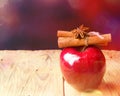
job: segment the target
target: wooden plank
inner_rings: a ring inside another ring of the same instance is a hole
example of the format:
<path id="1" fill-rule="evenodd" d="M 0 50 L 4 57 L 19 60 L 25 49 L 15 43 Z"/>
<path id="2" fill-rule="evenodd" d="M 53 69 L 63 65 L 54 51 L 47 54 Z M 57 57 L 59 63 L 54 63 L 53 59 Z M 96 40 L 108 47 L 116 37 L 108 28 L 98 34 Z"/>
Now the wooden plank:
<path id="1" fill-rule="evenodd" d="M 63 81 L 61 73 L 59 68 L 59 51 L 50 50 L 28 51 L 11 51 L 3 50 L 5 51 L 0 51 L 0 96 L 63 96 Z"/>
<path id="2" fill-rule="evenodd" d="M 59 61 L 60 50 L 47 50 L 27 51 L 21 51 L 23 50 L 13 51 L 1 50 L 0 53 L 0 86 L 1 84 L 0 91 L 0 96 L 120 96 L 120 75 L 119 77 L 120 71 L 120 51 L 107 51 L 109 50 L 103 51 L 105 55 L 107 62 L 107 68 L 106 73 L 104 77 L 104 79 L 99 88 L 93 92 L 89 93 L 79 92 L 77 91 L 68 84 L 67 82 L 63 81 L 62 75 L 60 70 Z"/>
<path id="3" fill-rule="evenodd" d="M 101 84 L 98 89 L 97 88 L 94 92 L 88 93 L 83 92 L 79 92 L 73 88 L 66 82 L 64 81 L 65 92 L 65 96 L 120 96 L 120 75 L 119 77 L 120 73 L 120 60 L 119 62 L 120 58 L 120 51 L 106 51 L 108 50 L 104 51 L 106 50 L 102 51 L 104 52 L 107 62 L 106 61 L 107 68 L 106 66 L 106 71 L 103 82 Z"/>

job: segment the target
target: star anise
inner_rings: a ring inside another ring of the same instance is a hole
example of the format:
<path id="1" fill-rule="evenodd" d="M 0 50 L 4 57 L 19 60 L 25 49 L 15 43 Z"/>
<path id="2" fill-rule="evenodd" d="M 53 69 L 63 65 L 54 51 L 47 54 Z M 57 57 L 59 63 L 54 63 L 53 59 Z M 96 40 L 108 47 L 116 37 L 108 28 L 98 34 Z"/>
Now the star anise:
<path id="1" fill-rule="evenodd" d="M 87 35 L 88 37 L 87 33 L 89 29 L 88 27 L 84 27 L 84 25 L 79 26 L 77 29 L 72 30 L 72 32 L 74 35 L 76 39 L 84 39 Z"/>

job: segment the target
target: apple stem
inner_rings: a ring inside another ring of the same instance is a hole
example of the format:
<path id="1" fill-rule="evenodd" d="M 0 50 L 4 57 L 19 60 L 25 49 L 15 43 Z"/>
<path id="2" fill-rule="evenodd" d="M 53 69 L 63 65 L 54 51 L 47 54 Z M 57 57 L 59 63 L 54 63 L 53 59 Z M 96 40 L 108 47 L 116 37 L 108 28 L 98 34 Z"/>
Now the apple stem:
<path id="1" fill-rule="evenodd" d="M 82 52 L 84 52 L 87 46 L 84 46 L 81 51 Z"/>

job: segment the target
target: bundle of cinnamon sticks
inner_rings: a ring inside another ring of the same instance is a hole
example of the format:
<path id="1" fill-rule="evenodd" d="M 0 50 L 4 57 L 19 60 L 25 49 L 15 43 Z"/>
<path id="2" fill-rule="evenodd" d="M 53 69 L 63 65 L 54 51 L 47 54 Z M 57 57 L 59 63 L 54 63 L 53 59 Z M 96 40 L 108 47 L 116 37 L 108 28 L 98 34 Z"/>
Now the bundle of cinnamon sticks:
<path id="1" fill-rule="evenodd" d="M 93 45 L 107 46 L 108 43 L 111 42 L 111 34 L 110 33 L 108 34 L 103 34 L 98 36 L 96 35 L 90 35 L 86 37 L 88 38 L 75 38 L 75 34 L 74 36 L 73 32 L 69 31 L 59 31 L 61 30 L 57 31 L 58 43 L 58 47 L 61 48 L 67 47 L 71 47 L 74 46 L 72 47 L 78 46 Z M 81 32 L 84 32 L 84 30 L 81 30 Z"/>

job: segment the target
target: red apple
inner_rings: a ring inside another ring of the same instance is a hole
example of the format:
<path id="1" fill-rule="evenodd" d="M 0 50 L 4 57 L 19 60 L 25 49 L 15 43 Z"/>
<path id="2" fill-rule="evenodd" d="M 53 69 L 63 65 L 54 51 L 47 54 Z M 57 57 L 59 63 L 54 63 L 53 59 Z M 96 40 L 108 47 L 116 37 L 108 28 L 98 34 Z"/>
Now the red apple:
<path id="1" fill-rule="evenodd" d="M 94 46 L 89 46 L 85 48 L 84 51 L 80 51 L 81 49 L 81 47 L 77 47 L 65 48 L 63 49 L 60 55 L 60 63 L 61 69 L 63 76 L 67 82 L 71 85 L 76 89 L 80 91 L 89 91 L 94 89 L 98 87 L 100 84 L 103 78 L 105 71 L 106 67 L 105 58 L 101 50 L 98 48 Z"/>

